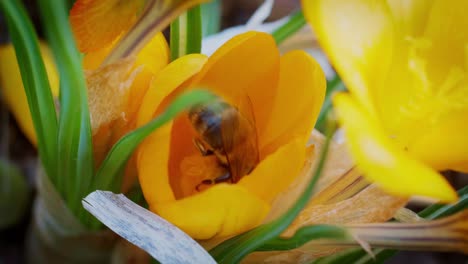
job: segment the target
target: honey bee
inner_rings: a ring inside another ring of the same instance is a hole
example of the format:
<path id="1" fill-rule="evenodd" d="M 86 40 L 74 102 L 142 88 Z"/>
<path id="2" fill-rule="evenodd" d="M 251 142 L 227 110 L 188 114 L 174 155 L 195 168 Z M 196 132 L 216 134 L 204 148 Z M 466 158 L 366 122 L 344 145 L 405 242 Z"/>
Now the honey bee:
<path id="1" fill-rule="evenodd" d="M 196 105 L 189 110 L 188 116 L 191 123 L 197 133 L 197 137 L 193 140 L 195 145 L 202 155 L 216 155 L 218 162 L 227 169 L 225 174 L 217 176 L 217 178 L 204 180 L 197 187 L 197 191 L 201 185 L 207 185 L 225 182 L 236 183 L 244 176 L 248 174 L 255 168 L 259 161 L 259 154 L 256 129 L 250 102 L 247 97 L 248 104 L 240 104 L 240 106 L 246 105 L 246 110 L 242 111 L 237 107 L 231 105 L 219 98 L 207 104 Z"/>

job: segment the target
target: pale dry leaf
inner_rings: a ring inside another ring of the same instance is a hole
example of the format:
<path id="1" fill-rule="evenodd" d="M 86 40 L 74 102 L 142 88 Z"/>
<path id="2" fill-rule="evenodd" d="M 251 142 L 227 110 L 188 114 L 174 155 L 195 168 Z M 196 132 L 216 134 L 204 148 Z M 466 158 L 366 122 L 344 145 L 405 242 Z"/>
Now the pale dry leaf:
<path id="1" fill-rule="evenodd" d="M 216 263 L 210 255 L 195 241 L 181 230 L 157 215 L 132 202 L 122 194 L 115 194 L 105 191 L 95 191 L 87 196 L 83 201 L 84 208 L 112 230 L 116 233 L 135 245 L 141 248 L 162 263 L 208 263 Z"/>

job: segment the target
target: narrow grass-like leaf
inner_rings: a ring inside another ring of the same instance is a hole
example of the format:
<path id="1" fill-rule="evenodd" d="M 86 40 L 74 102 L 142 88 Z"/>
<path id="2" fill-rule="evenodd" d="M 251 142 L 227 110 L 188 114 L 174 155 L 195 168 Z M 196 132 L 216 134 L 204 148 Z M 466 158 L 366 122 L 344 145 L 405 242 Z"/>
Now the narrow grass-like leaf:
<path id="1" fill-rule="evenodd" d="M 196 53 L 200 53 L 201 49 L 202 33 L 202 23 L 201 8 L 199 4 L 193 8 L 182 14 L 176 19 L 171 23 L 170 44 L 171 56 L 171 60 L 174 60 L 182 56 L 189 54 Z"/>
<path id="2" fill-rule="evenodd" d="M 175 99 L 162 114 L 157 117 L 147 124 L 131 132 L 120 139 L 112 148 L 98 171 L 93 185 L 93 189 L 119 191 L 123 169 L 126 163 L 131 156 L 133 152 L 142 141 L 156 129 L 167 123 L 183 111 L 191 106 L 209 101 L 215 98 L 213 94 L 203 90 L 193 90 L 183 94 Z"/>
<path id="3" fill-rule="evenodd" d="M 288 227 L 307 204 L 313 194 L 314 188 L 320 176 L 324 166 L 332 135 L 335 130 L 335 126 L 327 132 L 327 138 L 324 144 L 320 159 L 308 185 L 294 205 L 287 212 L 277 219 L 267 224 L 262 225 L 256 228 L 230 239 L 225 241 L 211 250 L 210 253 L 218 263 L 237 263 L 250 253 L 256 250 L 271 240 L 276 238 Z"/>
<path id="4" fill-rule="evenodd" d="M 38 148 L 40 159 L 45 170 L 53 182 L 57 182 L 56 163 L 56 144 L 58 129 L 54 100 L 51 91 L 45 67 L 41 55 L 38 44 L 37 36 L 33 28 L 32 24 L 23 7 L 20 1 L 0 1 L 0 10 L 3 14 L 7 22 L 10 34 L 15 50 L 32 118 L 38 141 Z"/>
<path id="5" fill-rule="evenodd" d="M 82 211 L 81 200 L 89 191 L 90 184 L 93 177 L 93 159 L 90 118 L 88 106 L 87 91 L 80 55 L 76 47 L 68 18 L 68 9 L 65 1 L 45 0 L 40 0 L 39 3 L 43 24 L 57 63 L 60 75 L 60 111 L 58 141 L 58 154 L 56 162 L 58 169 L 58 176 L 60 180 L 57 189 L 65 196 L 67 204 L 78 215 Z"/>
<path id="6" fill-rule="evenodd" d="M 373 250 L 373 256 L 370 255 L 362 249 L 351 249 L 335 255 L 324 257 L 312 263 L 316 264 L 327 264 L 350 263 L 372 264 L 379 263 L 384 263 L 389 258 L 399 252 L 398 250 L 377 248 Z M 438 219 L 450 215 L 454 214 L 468 208 L 468 185 L 457 192 L 460 198 L 455 204 L 446 205 L 440 204 L 435 204 L 428 207 L 419 213 L 418 215 L 428 220 Z"/>
<path id="7" fill-rule="evenodd" d="M 302 11 L 297 11 L 296 13 L 292 14 L 287 22 L 272 32 L 272 35 L 276 42 L 278 44 L 283 43 L 282 42 L 302 28 L 305 24 L 306 26 L 306 21 Z"/>
<path id="8" fill-rule="evenodd" d="M 219 32 L 221 27 L 221 1 L 219 0 L 214 0 L 212 1 L 201 5 L 202 21 L 202 33 L 203 37 Z"/>
<path id="9" fill-rule="evenodd" d="M 327 88 L 325 97 L 320 114 L 319 114 L 315 127 L 318 130 L 322 132 L 325 130 L 326 113 L 332 108 L 332 97 L 335 92 L 343 91 L 347 90 L 341 79 L 338 75 L 334 75 L 336 76 L 332 79 L 333 80 L 327 81 Z"/>
<path id="10" fill-rule="evenodd" d="M 295 249 L 300 247 L 306 243 L 312 240 L 317 239 L 334 239 L 339 240 L 348 239 L 348 232 L 344 228 L 336 226 L 328 225 L 315 225 L 311 226 L 306 226 L 299 229 L 296 232 L 293 236 L 289 238 L 285 238 L 277 237 L 267 242 L 263 245 L 255 250 L 258 251 L 267 251 L 288 250 Z"/>

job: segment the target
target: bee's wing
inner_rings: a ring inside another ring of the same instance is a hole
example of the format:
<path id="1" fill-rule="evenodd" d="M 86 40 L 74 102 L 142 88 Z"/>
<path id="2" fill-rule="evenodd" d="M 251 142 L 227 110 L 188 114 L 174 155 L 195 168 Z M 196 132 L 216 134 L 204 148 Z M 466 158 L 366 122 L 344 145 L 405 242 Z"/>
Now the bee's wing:
<path id="1" fill-rule="evenodd" d="M 228 111 L 225 111 L 226 118 L 229 118 L 233 122 L 222 122 L 221 129 L 223 144 L 233 183 L 239 181 L 242 177 L 251 172 L 254 167 L 258 164 L 259 158 L 258 141 L 254 116 L 251 102 L 249 97 L 246 95 L 239 99 L 241 99 L 237 105 L 237 108 L 233 108 Z"/>

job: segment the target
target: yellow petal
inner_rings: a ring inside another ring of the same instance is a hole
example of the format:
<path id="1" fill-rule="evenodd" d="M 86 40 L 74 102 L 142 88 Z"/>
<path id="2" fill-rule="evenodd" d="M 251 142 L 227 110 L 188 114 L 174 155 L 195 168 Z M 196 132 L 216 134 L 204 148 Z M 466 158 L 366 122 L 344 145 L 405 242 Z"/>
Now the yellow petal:
<path id="1" fill-rule="evenodd" d="M 135 67 L 143 66 L 142 70 L 136 77 L 130 89 L 130 99 L 126 111 L 131 117 L 133 120 L 133 115 L 137 113 L 141 105 L 143 98 L 150 86 L 150 84 L 156 74 L 157 75 L 169 62 L 169 48 L 167 43 L 163 34 L 159 32 L 138 54 L 135 63 Z"/>
<path id="2" fill-rule="evenodd" d="M 145 1 L 141 0 L 126 1 L 116 0 L 103 0 L 99 1 L 77 0 L 70 12 L 70 20 L 77 44 L 80 51 L 85 53 L 95 51 L 108 45 L 123 32 L 129 29 L 136 20 L 137 14 L 143 7 Z"/>
<path id="3" fill-rule="evenodd" d="M 236 36 L 228 41 L 213 54 L 193 84 L 208 88 L 215 93 L 223 97 L 229 102 L 235 105 L 239 104 L 239 100 L 246 96 L 250 99 L 258 133 L 262 134 L 271 115 L 272 105 L 275 100 L 278 79 L 279 65 L 279 52 L 273 38 L 269 34 L 258 32 L 248 32 Z M 260 136 L 258 140 L 262 140 Z"/>
<path id="4" fill-rule="evenodd" d="M 426 163 L 438 170 L 455 169 L 463 164 L 468 164 L 468 139 L 467 135 L 468 127 L 468 109 L 461 111 L 448 113 L 447 115 L 440 117 L 440 121 L 429 129 L 422 131 L 420 135 L 413 142 L 408 148 L 411 154 L 413 154 Z"/>
<path id="5" fill-rule="evenodd" d="M 154 204 L 174 200 L 175 198 L 170 182 L 169 171 L 169 160 L 172 142 L 171 142 L 173 126 L 173 122 L 154 132 L 143 142 L 138 150 L 137 163 L 140 183 L 146 199 L 149 204 Z M 159 109 L 164 109 L 163 103 L 181 84 L 185 82 L 198 72 L 206 61 L 206 56 L 199 54 L 191 54 L 180 58 L 174 61 L 161 71 L 154 79 L 150 88 L 146 93 L 139 111 L 137 125 L 140 126 L 148 122 L 152 119 Z"/>
<path id="6" fill-rule="evenodd" d="M 191 55 L 184 56 L 174 61 L 157 74 L 150 87 L 147 91 L 144 97 L 138 114 L 137 125 L 140 126 L 151 120 L 165 98 L 169 96 L 173 91 L 200 71 L 207 60 L 206 56 L 199 54 L 189 54 Z"/>
<path id="7" fill-rule="evenodd" d="M 401 36 L 406 36 L 419 37 L 424 31 L 426 27 L 427 20 L 431 9 L 434 3 L 434 0 L 386 0 L 391 10 L 392 14 L 392 18 L 396 25 L 399 31 Z"/>
<path id="8" fill-rule="evenodd" d="M 390 10 L 385 1 L 377 0 L 302 0 L 304 13 L 317 35 L 319 41 L 349 89 L 353 92 L 360 103 L 368 110 L 374 110 L 372 89 L 376 89 L 385 78 L 388 71 L 393 53 L 394 28 L 392 23 Z"/>
<path id="9" fill-rule="evenodd" d="M 169 203 L 152 205 L 151 209 L 167 220 L 174 224 L 195 239 L 208 239 L 214 237 L 224 237 L 241 233 L 259 225 L 269 210 L 269 206 L 263 201 L 244 188 L 238 185 L 218 184 L 197 195 L 191 196 L 187 198 Z"/>
<path id="10" fill-rule="evenodd" d="M 19 68 L 14 49 L 12 45 L 4 45 L 0 47 L 0 87 L 2 90 L 2 96 L 4 97 L 4 101 L 14 116 L 22 130 L 31 142 L 36 145 L 37 144 L 37 140 L 26 96 L 23 85 Z M 46 69 L 52 93 L 55 99 L 58 97 L 59 89 L 59 85 L 58 74 L 50 51 L 45 43 L 40 42 L 39 45 Z"/>
<path id="11" fill-rule="evenodd" d="M 418 161 L 407 153 L 397 147 L 385 134 L 382 128 L 378 124 L 377 120 L 360 107 L 353 98 L 346 94 L 337 94 L 334 98 L 334 104 L 337 111 L 339 119 L 346 132 L 349 148 L 359 167 L 367 178 L 377 183 L 385 190 L 391 193 L 404 196 L 417 195 L 427 196 L 437 198 L 445 202 L 451 202 L 457 200 L 457 194 L 442 176 L 429 167 Z"/>
<path id="12" fill-rule="evenodd" d="M 271 203 L 274 198 L 281 192 L 285 190 L 298 175 L 304 165 L 306 152 L 305 144 L 307 140 L 307 136 L 302 136 L 292 140 L 288 143 L 284 145 L 272 154 L 263 159 L 251 173 L 240 180 L 238 184 L 244 187 L 266 202 Z"/>
<path id="13" fill-rule="evenodd" d="M 427 71 L 431 81 L 437 86 L 444 81 L 449 72 L 455 67 L 466 70 L 468 65 L 465 65 L 465 57 L 462 55 L 465 54 L 468 41 L 468 32 L 466 29 L 468 26 L 468 20 L 464 11 L 468 9 L 468 2 L 461 0 L 454 1 L 449 4 L 445 1 L 435 0 L 428 19 L 428 23 L 423 37 L 431 42 L 430 47 L 424 52 L 427 63 Z"/>
<path id="14" fill-rule="evenodd" d="M 167 202 L 171 202 L 175 200 L 169 181 L 168 170 L 169 151 L 170 143 L 170 134 L 172 127 L 172 123 L 169 123 L 157 130 L 147 137 L 138 150 L 137 157 L 137 165 L 140 184 L 146 200 L 149 205 Z"/>
<path id="15" fill-rule="evenodd" d="M 326 86 L 324 74 L 319 64 L 309 55 L 302 51 L 293 51 L 287 53 L 281 57 L 280 64 L 280 74 L 276 98 L 275 96 L 271 117 L 263 134 L 260 134 L 261 142 L 265 145 L 260 145 L 262 156 L 270 153 L 278 147 L 296 136 L 304 136 L 310 134 L 314 126 L 324 99 Z M 266 149 L 262 149 L 267 145 Z"/>

